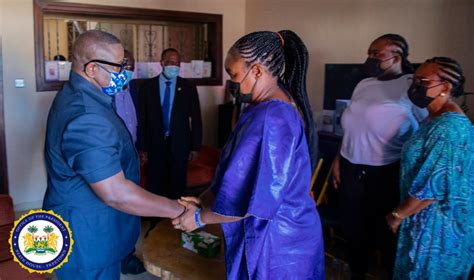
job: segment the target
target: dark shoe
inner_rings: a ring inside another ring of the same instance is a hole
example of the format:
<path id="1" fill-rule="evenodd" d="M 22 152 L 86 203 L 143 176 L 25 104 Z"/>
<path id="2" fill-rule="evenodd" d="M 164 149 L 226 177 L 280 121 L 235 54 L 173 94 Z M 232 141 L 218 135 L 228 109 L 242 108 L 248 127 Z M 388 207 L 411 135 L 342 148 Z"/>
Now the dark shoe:
<path id="1" fill-rule="evenodd" d="M 135 256 L 131 256 L 131 257 L 121 262 L 121 273 L 124 274 L 130 274 L 135 275 L 143 273 L 146 271 L 144 267 L 144 265 L 142 261 Z"/>

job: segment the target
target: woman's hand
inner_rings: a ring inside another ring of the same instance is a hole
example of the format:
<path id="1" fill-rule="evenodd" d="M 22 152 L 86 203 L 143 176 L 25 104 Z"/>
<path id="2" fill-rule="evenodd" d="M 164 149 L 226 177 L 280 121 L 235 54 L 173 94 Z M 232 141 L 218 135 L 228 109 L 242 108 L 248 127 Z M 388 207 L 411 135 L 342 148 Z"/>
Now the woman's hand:
<path id="1" fill-rule="evenodd" d="M 402 219 L 396 217 L 391 213 L 390 213 L 386 216 L 386 220 L 389 227 L 391 231 L 395 234 L 397 234 L 401 223 L 402 221 Z"/>
<path id="2" fill-rule="evenodd" d="M 341 182 L 340 175 L 340 154 L 338 153 L 335 158 L 333 162 L 333 167 L 332 171 L 333 183 L 334 188 L 337 190 Z"/>

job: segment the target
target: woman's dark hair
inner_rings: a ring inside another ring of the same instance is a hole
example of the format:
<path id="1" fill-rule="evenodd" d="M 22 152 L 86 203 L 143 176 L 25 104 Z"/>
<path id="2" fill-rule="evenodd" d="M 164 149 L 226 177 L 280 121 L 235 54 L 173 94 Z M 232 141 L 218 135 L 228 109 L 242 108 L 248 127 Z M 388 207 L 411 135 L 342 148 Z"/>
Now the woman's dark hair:
<path id="1" fill-rule="evenodd" d="M 446 57 L 433 57 L 433 58 L 426 60 L 425 63 L 434 63 L 439 65 L 441 73 L 438 74 L 443 80 L 447 81 L 452 84 L 451 96 L 458 97 L 464 94 L 464 88 L 465 78 L 461 67 L 459 63 L 453 59 Z"/>
<path id="2" fill-rule="evenodd" d="M 317 139 L 312 112 L 307 93 L 306 84 L 306 78 L 309 58 L 306 46 L 297 34 L 289 30 L 283 30 L 278 32 L 263 31 L 255 32 L 246 35 L 239 39 L 231 48 L 231 52 L 237 52 L 244 59 L 248 66 L 258 63 L 266 67 L 273 76 L 279 78 L 279 84 L 283 85 L 296 104 L 303 116 L 305 124 L 305 131 L 309 148 L 312 168 L 314 169 L 318 156 Z"/>
<path id="3" fill-rule="evenodd" d="M 375 41 L 384 40 L 391 42 L 389 43 L 398 47 L 398 50 L 395 52 L 398 53 L 402 59 L 402 69 L 403 73 L 408 74 L 414 73 L 414 69 L 412 65 L 408 59 L 409 51 L 408 43 L 407 42 L 403 36 L 396 34 L 384 34 L 376 39 Z"/>

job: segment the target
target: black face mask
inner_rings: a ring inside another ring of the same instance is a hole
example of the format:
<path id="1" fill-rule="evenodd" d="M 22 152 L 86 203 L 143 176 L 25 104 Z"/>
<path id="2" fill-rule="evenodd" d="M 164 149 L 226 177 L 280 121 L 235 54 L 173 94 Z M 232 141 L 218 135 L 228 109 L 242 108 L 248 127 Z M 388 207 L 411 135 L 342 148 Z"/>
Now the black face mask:
<path id="1" fill-rule="evenodd" d="M 427 91 L 428 93 L 428 88 L 422 85 L 417 85 L 413 83 L 408 90 L 408 97 L 412 103 L 421 108 L 426 108 L 432 101 L 433 103 L 434 98 L 426 95 Z"/>
<path id="2" fill-rule="evenodd" d="M 230 79 L 226 81 L 226 92 L 230 94 L 235 98 L 237 103 L 250 103 L 252 100 L 252 92 L 248 93 L 241 93 L 240 90 L 240 85 L 246 78 L 249 73 L 250 73 L 251 69 L 246 73 L 246 74 L 240 83 L 239 82 L 235 82 L 231 80 Z M 251 91 L 252 91 L 255 84 L 254 85 Z"/>
<path id="3" fill-rule="evenodd" d="M 382 69 L 381 67 L 381 63 L 393 58 L 393 55 L 392 57 L 385 60 L 382 60 L 375 58 L 368 57 L 364 64 L 364 68 L 367 74 L 371 77 L 378 77 L 382 75 L 387 69 L 393 66 L 393 64 L 389 67 L 386 69 Z"/>
<path id="4" fill-rule="evenodd" d="M 252 95 L 251 93 L 245 94 L 240 93 L 240 84 L 239 82 L 235 82 L 231 80 L 227 80 L 226 83 L 226 92 L 230 94 L 235 98 L 237 103 L 250 103 L 252 99 Z"/>

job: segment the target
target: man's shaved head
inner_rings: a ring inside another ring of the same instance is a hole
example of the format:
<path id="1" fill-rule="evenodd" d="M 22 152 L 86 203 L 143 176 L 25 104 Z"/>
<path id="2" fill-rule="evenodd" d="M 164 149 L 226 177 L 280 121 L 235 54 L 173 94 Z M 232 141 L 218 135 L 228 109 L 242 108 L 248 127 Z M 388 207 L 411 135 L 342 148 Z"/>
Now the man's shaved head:
<path id="1" fill-rule="evenodd" d="M 74 43 L 72 51 L 72 70 L 99 88 L 107 86 L 111 80 L 111 72 L 117 72 L 122 68 L 113 65 L 122 65 L 124 58 L 124 49 L 118 38 L 111 34 L 98 30 L 91 30 L 83 33 L 78 37 Z M 104 62 L 97 62 L 89 63 L 93 60 L 99 60 Z"/>
<path id="2" fill-rule="evenodd" d="M 72 52 L 73 56 L 73 68 L 77 71 L 82 71 L 85 63 L 89 62 L 89 61 L 94 59 L 109 60 L 115 63 L 114 58 L 110 51 L 112 45 L 120 45 L 121 41 L 115 36 L 109 33 L 103 31 L 97 30 L 90 30 L 81 34 L 76 40 L 73 46 Z"/>

